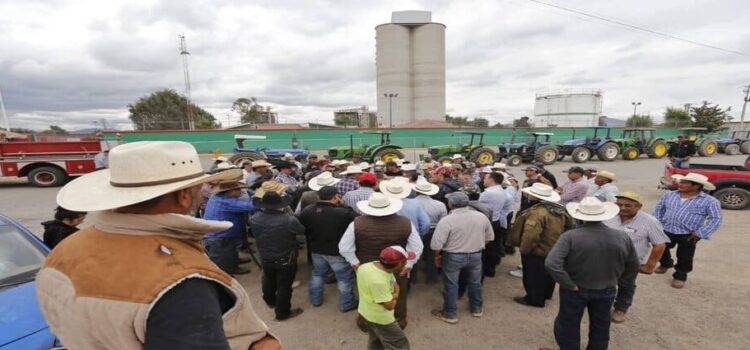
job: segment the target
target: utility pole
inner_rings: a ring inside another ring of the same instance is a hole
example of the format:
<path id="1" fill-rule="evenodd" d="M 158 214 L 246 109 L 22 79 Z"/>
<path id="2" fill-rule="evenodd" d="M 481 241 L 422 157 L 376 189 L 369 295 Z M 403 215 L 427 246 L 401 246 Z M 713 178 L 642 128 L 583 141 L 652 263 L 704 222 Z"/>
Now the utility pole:
<path id="1" fill-rule="evenodd" d="M 387 93 L 383 96 L 389 98 L 389 128 L 392 128 L 393 124 L 392 123 L 392 99 L 399 96 L 398 95 L 397 93 Z"/>
<path id="2" fill-rule="evenodd" d="M 744 129 L 744 119 L 746 108 L 747 103 L 750 102 L 750 84 L 744 86 L 743 92 L 745 93 L 743 105 L 741 113 L 740 127 Z"/>
<path id="3" fill-rule="evenodd" d="M 634 116 L 636 116 L 637 107 L 643 103 L 640 102 L 631 102 L 631 103 L 634 107 L 633 117 Z"/>
<path id="4" fill-rule="evenodd" d="M 5 108 L 4 102 L 2 94 L 2 92 L 0 89 L 0 112 L 2 113 L 6 131 L 10 133 L 10 127 L 9 122 Z"/>
<path id="5" fill-rule="evenodd" d="M 185 91 L 187 99 L 187 109 L 188 125 L 190 131 L 195 129 L 191 95 L 191 86 L 189 73 L 188 58 L 190 54 L 187 50 L 186 41 L 184 34 L 179 36 L 180 42 L 180 55 L 182 56 L 183 66 L 183 70 L 185 87 Z"/>

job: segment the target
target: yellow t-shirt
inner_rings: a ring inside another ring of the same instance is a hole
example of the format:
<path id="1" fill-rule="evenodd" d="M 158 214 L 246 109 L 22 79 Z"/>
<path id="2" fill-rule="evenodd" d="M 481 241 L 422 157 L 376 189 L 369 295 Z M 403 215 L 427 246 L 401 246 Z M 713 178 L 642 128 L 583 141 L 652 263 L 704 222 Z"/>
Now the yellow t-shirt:
<path id="1" fill-rule="evenodd" d="M 364 318 L 370 322 L 383 325 L 387 325 L 395 322 L 394 311 L 386 309 L 381 303 L 390 302 L 393 298 L 394 286 L 396 282 L 395 278 L 393 274 L 382 270 L 375 266 L 375 262 L 371 262 L 361 265 L 357 270 L 357 285 L 359 293 L 359 302 L 358 311 Z"/>

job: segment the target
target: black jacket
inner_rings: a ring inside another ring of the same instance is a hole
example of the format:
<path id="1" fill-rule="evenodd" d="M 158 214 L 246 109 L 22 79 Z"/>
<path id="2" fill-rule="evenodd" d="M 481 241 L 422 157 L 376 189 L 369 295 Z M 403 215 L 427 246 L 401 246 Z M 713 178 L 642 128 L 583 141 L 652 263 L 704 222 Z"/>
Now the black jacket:
<path id="1" fill-rule="evenodd" d="M 550 181 L 551 185 L 553 188 L 554 189 L 558 188 L 558 184 L 554 175 L 550 172 L 545 170 L 542 174 L 541 172 L 541 176 L 545 177 L 546 179 Z"/>
<path id="2" fill-rule="evenodd" d="M 69 226 L 62 222 L 55 220 L 47 221 L 42 223 L 45 229 L 43 236 L 43 240 L 46 245 L 51 249 L 52 249 L 64 239 L 74 233 L 78 231 L 78 228 Z"/>
<path id="3" fill-rule="evenodd" d="M 670 157 L 682 158 L 692 156 L 696 153 L 696 148 L 694 142 L 686 142 L 682 143 L 676 142 L 671 145 L 667 155 Z"/>
<path id="4" fill-rule="evenodd" d="M 309 250 L 313 253 L 331 256 L 339 256 L 338 243 L 349 225 L 357 215 L 351 208 L 340 206 L 325 202 L 318 202 L 305 208 L 299 216 L 299 220 L 305 228 L 305 233 L 309 239 Z"/>
<path id="5" fill-rule="evenodd" d="M 304 234 L 305 229 L 300 223 L 297 218 L 278 210 L 265 210 L 264 210 L 252 216 L 250 220 L 251 229 L 255 238 L 261 259 L 265 261 L 276 260 L 287 257 L 296 261 L 297 241 L 295 236 Z"/>

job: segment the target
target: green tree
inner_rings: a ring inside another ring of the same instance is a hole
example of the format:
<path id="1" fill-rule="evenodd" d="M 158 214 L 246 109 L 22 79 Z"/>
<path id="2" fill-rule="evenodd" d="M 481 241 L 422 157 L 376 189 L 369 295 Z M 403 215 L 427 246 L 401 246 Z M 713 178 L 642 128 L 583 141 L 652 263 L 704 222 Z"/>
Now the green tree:
<path id="1" fill-rule="evenodd" d="M 648 127 L 653 126 L 654 123 L 652 117 L 649 115 L 632 115 L 632 116 L 628 118 L 626 122 L 626 126 L 631 127 Z"/>
<path id="2" fill-rule="evenodd" d="M 712 132 L 720 128 L 727 121 L 732 119 L 728 114 L 730 110 L 729 108 L 725 110 L 720 108 L 718 104 L 712 105 L 707 101 L 703 101 L 702 105 L 698 107 L 691 107 L 691 115 L 693 119 L 693 126 L 698 127 L 706 127 L 708 132 Z"/>
<path id="3" fill-rule="evenodd" d="M 352 116 L 354 115 L 342 114 L 337 114 L 334 119 L 334 121 L 335 125 L 340 126 L 353 126 L 351 125 L 357 126 L 358 124 L 357 120 Z"/>
<path id="4" fill-rule="evenodd" d="M 470 123 L 475 127 L 482 127 L 484 128 L 489 127 L 489 120 L 485 118 L 477 117 Z"/>
<path id="5" fill-rule="evenodd" d="M 516 127 L 531 127 L 529 120 L 530 118 L 527 116 L 525 116 L 518 119 L 513 120 L 513 126 Z"/>
<path id="6" fill-rule="evenodd" d="M 11 128 L 10 131 L 15 133 L 32 135 L 38 133 L 38 131 L 36 130 L 24 128 Z"/>
<path id="7" fill-rule="evenodd" d="M 189 129 L 189 122 L 187 114 L 188 101 L 186 97 L 179 94 L 175 91 L 171 89 L 165 89 L 141 98 L 134 104 L 128 104 L 128 110 L 130 114 L 129 118 L 135 125 L 135 130 L 185 130 Z M 198 106 L 191 103 L 191 106 L 194 118 L 194 124 L 196 129 L 212 129 L 220 126 L 212 115 Z"/>
<path id="8" fill-rule="evenodd" d="M 688 112 L 681 108 L 671 107 L 667 107 L 663 117 L 664 121 L 663 126 L 668 127 L 689 127 L 692 123 Z"/>
<path id="9" fill-rule="evenodd" d="M 500 122 L 495 123 L 492 127 L 493 128 L 502 128 L 505 126 Z"/>
<path id="10" fill-rule="evenodd" d="M 69 134 L 69 132 L 61 127 L 57 125 L 50 125 L 48 129 L 46 130 L 41 131 L 41 133 L 46 134 Z"/>

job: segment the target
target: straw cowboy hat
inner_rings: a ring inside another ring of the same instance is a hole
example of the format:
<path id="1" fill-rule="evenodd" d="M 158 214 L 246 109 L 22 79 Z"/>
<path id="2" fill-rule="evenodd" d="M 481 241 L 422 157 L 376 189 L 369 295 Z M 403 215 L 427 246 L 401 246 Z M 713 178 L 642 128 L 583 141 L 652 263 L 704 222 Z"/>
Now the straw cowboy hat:
<path id="1" fill-rule="evenodd" d="M 616 174 L 612 172 L 608 171 L 599 171 L 595 173 L 597 177 L 602 177 L 608 179 L 613 182 L 616 181 Z"/>
<path id="2" fill-rule="evenodd" d="M 266 192 L 271 192 L 284 193 L 288 187 L 288 185 L 276 181 L 270 180 L 272 181 L 267 181 L 262 183 L 260 188 L 257 189 L 254 195 L 255 198 L 262 198 Z"/>
<path id="3" fill-rule="evenodd" d="M 569 203 L 566 205 L 566 209 L 571 216 L 576 219 L 589 222 L 604 221 L 611 219 L 618 215 L 619 211 L 619 207 L 614 203 L 606 202 L 602 202 L 595 197 L 590 196 L 585 198 L 578 203 Z"/>
<path id="4" fill-rule="evenodd" d="M 355 165 L 351 165 L 347 167 L 346 171 L 340 173 L 340 175 L 360 174 L 362 173 L 362 170 L 360 166 Z"/>
<path id="5" fill-rule="evenodd" d="M 313 178 L 309 181 L 308 186 L 311 189 L 315 191 L 319 191 L 322 187 L 327 186 L 332 186 L 341 181 L 340 179 L 334 178 L 331 172 L 323 172 L 317 176 Z"/>
<path id="6" fill-rule="evenodd" d="M 538 199 L 550 202 L 559 202 L 561 198 L 559 194 L 550 186 L 546 184 L 542 183 L 535 183 L 531 186 L 522 189 L 522 192 L 527 194 Z"/>
<path id="7" fill-rule="evenodd" d="M 109 168 L 82 176 L 70 182 L 57 193 L 57 203 L 66 209 L 84 212 L 100 211 L 120 208 L 139 203 L 176 191 L 193 187 L 208 182 L 238 179 L 243 172 L 239 169 L 230 169 L 211 175 L 205 174 L 195 148 L 190 143 L 175 141 L 162 141 L 158 142 L 136 142 L 123 144 L 113 148 L 109 155 Z"/>
<path id="8" fill-rule="evenodd" d="M 251 165 L 253 169 L 260 167 L 267 167 L 272 168 L 273 166 L 273 165 L 267 162 L 265 161 L 267 160 L 255 160 L 257 161 L 252 161 Z"/>
<path id="9" fill-rule="evenodd" d="M 703 189 L 711 191 L 716 189 L 714 185 L 710 182 L 706 176 L 700 174 L 692 173 L 688 173 L 687 175 L 683 175 L 677 174 L 670 176 L 674 179 L 678 181 L 687 181 L 703 185 Z"/>
<path id="10" fill-rule="evenodd" d="M 397 213 L 403 206 L 403 202 L 397 198 L 391 198 L 381 193 L 374 192 L 370 196 L 368 200 L 360 201 L 356 204 L 358 209 L 366 215 L 373 216 L 388 216 Z"/>
<path id="11" fill-rule="evenodd" d="M 413 187 L 413 190 L 418 193 L 430 196 L 437 194 L 439 191 L 439 187 L 436 185 L 432 184 L 425 180 L 421 179 L 419 179 Z"/>
<path id="12" fill-rule="evenodd" d="M 398 180 L 395 179 L 391 180 L 386 180 L 381 182 L 379 186 L 380 192 L 387 196 L 395 198 L 402 199 L 408 197 L 411 192 L 412 188 L 411 184 L 406 180 Z"/>
<path id="13" fill-rule="evenodd" d="M 218 193 L 225 192 L 237 189 L 244 189 L 249 187 L 244 183 L 239 181 L 233 180 L 231 181 L 221 181 L 218 185 L 213 188 L 213 192 Z"/>
<path id="14" fill-rule="evenodd" d="M 507 167 L 508 166 L 504 163 L 500 162 L 495 162 L 491 167 L 491 169 L 506 169 Z"/>
<path id="15" fill-rule="evenodd" d="M 642 205 L 643 203 L 644 205 L 644 201 L 643 197 L 639 194 L 635 192 L 630 191 L 626 191 L 626 192 L 619 193 L 621 194 L 615 196 L 615 198 L 622 198 L 637 202 L 638 203 Z"/>

